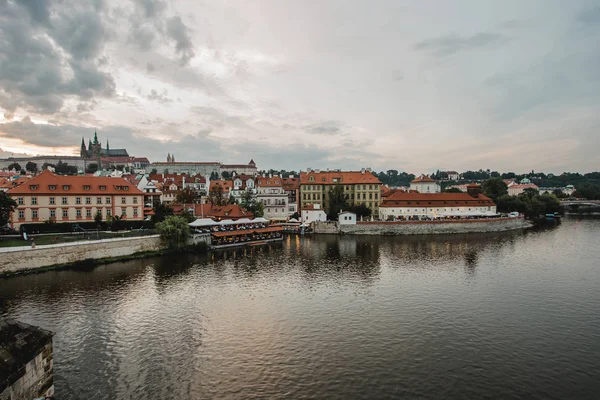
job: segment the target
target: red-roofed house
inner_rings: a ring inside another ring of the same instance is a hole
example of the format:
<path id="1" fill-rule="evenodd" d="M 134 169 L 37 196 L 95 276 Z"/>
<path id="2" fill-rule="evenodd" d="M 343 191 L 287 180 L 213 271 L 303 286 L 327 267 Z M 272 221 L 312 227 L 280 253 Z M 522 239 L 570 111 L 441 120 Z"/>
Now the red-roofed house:
<path id="1" fill-rule="evenodd" d="M 410 190 L 418 191 L 420 193 L 441 193 L 441 187 L 437 181 L 425 175 L 422 175 L 410 182 Z"/>
<path id="2" fill-rule="evenodd" d="M 100 211 L 105 219 L 113 215 L 119 215 L 128 220 L 141 220 L 143 216 L 143 193 L 132 183 L 122 178 L 54 175 L 51 171 L 46 170 L 19 186 L 9 190 L 8 194 L 17 201 L 18 207 L 11 220 L 13 227 L 18 228 L 22 223 L 41 222 L 52 219 L 58 222 L 69 222 L 92 221 L 96 212 Z"/>
<path id="3" fill-rule="evenodd" d="M 401 217 L 407 218 L 438 217 L 451 214 L 464 215 L 479 213 L 496 212 L 496 205 L 491 199 L 484 195 L 479 193 L 479 188 L 472 187 L 475 189 L 470 193 L 419 193 L 398 191 L 392 194 L 383 201 L 380 206 L 380 219 L 385 220 Z"/>
<path id="4" fill-rule="evenodd" d="M 267 176 L 257 177 L 256 181 L 257 191 L 257 200 L 263 204 L 264 216 L 269 219 L 274 220 L 287 220 L 289 216 L 288 201 L 288 196 L 283 187 L 283 179 L 277 175 L 275 176 Z"/>

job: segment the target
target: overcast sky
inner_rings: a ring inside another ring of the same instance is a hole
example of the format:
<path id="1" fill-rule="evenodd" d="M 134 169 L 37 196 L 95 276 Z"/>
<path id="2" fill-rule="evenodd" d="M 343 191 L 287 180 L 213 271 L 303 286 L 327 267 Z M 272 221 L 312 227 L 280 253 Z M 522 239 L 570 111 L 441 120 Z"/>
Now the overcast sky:
<path id="1" fill-rule="evenodd" d="M 318 168 L 392 168 L 417 173 L 443 169 L 542 170 L 550 172 L 600 170 L 600 5 L 597 0 L 410 1 L 390 0 L 220 0 L 119 0 L 0 0 L 0 157 L 15 153 L 77 155 L 82 136 L 91 138 L 95 128 L 102 142 L 109 138 L 111 148 L 126 148 L 131 155 L 148 157 L 152 161 L 165 161 L 168 151 L 181 161 L 257 162 L 259 168 L 293 169 Z"/>

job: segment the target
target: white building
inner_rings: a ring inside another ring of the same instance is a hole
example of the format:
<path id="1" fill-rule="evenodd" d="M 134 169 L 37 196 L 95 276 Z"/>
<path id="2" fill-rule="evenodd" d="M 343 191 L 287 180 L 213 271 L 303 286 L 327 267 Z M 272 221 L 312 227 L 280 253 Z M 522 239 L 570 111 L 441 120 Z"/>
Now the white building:
<path id="1" fill-rule="evenodd" d="M 301 211 L 301 222 L 309 224 L 318 221 L 327 221 L 327 215 L 323 209 L 321 209 L 320 204 L 310 204 L 304 206 Z"/>
<path id="2" fill-rule="evenodd" d="M 235 175 L 231 181 L 232 187 L 231 185 L 230 196 L 234 198 L 237 203 L 241 203 L 243 195 L 249 192 L 252 198 L 256 198 L 257 192 L 255 178 L 252 176 L 243 174 L 239 175 Z"/>
<path id="3" fill-rule="evenodd" d="M 425 175 L 421 175 L 410 183 L 410 190 L 417 191 L 420 193 L 441 193 L 441 187 L 437 181 Z"/>
<path id="4" fill-rule="evenodd" d="M 283 186 L 283 180 L 280 176 L 257 177 L 257 200 L 263 204 L 264 216 L 269 219 L 274 220 L 287 220 L 289 216 L 288 199 L 288 195 Z"/>
<path id="5" fill-rule="evenodd" d="M 564 195 L 571 196 L 575 191 L 575 187 L 572 185 L 568 185 L 564 187 L 545 187 L 539 188 L 539 194 L 543 194 L 547 193 L 552 194 L 556 191 L 561 191 Z"/>
<path id="6" fill-rule="evenodd" d="M 446 180 L 456 181 L 460 179 L 460 175 L 458 172 L 454 171 L 443 171 L 443 173 L 447 176 Z"/>
<path id="7" fill-rule="evenodd" d="M 347 211 L 343 211 L 338 214 L 338 220 L 340 225 L 356 225 L 357 217 L 355 213 Z"/>
<path id="8" fill-rule="evenodd" d="M 253 175 L 257 174 L 257 168 L 255 163 L 252 159 L 248 164 L 221 164 L 221 175 L 223 172 L 227 172 L 231 174 L 240 174 Z"/>
<path id="9" fill-rule="evenodd" d="M 525 178 L 523 179 L 522 179 L 520 183 L 515 183 L 514 181 L 510 184 L 508 186 L 508 194 L 512 196 L 517 196 L 521 194 L 527 189 L 532 189 L 539 193 L 539 187 L 531 182 L 529 179 Z"/>
<path id="10" fill-rule="evenodd" d="M 400 192 L 394 193 L 384 200 L 380 206 L 380 219 L 385 221 L 397 219 L 413 219 L 432 218 L 450 216 L 485 215 L 496 214 L 496 205 L 491 199 L 477 191 L 470 193 L 428 193 Z"/>

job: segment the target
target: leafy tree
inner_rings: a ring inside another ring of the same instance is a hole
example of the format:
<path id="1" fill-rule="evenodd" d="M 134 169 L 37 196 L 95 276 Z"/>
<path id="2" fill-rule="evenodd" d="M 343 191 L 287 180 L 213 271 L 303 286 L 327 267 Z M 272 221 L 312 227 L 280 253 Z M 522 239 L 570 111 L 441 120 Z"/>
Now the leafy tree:
<path id="1" fill-rule="evenodd" d="M 185 219 L 189 223 L 195 221 L 196 219 L 189 210 L 188 211 L 187 209 L 182 212 L 181 217 Z"/>
<path id="2" fill-rule="evenodd" d="M 338 215 L 341 211 L 345 209 L 349 209 L 349 205 L 346 201 L 345 196 L 343 190 L 343 186 L 339 185 L 336 185 L 328 191 L 328 219 L 332 221 L 338 221 Z"/>
<path id="3" fill-rule="evenodd" d="M 150 174 L 155 175 L 159 172 L 156 170 L 158 169 L 154 168 L 150 171 Z"/>
<path id="4" fill-rule="evenodd" d="M 482 183 L 482 189 L 484 194 L 494 200 L 508 193 L 508 187 L 501 178 L 490 178 Z"/>
<path id="5" fill-rule="evenodd" d="M 510 172 L 506 173 L 502 173 L 501 176 L 504 179 L 512 179 L 516 178 L 516 174 L 513 172 Z"/>
<path id="6" fill-rule="evenodd" d="M 9 223 L 11 214 L 15 211 L 18 206 L 14 199 L 11 198 L 6 192 L 0 191 L 0 227 L 4 227 Z"/>
<path id="7" fill-rule="evenodd" d="M 538 192 L 536 189 L 532 188 L 527 188 L 523 190 L 523 191 L 520 195 L 521 197 L 525 197 L 531 200 L 537 196 L 538 196 Z"/>
<path id="8" fill-rule="evenodd" d="M 8 171 L 9 170 L 21 171 L 22 169 L 19 163 L 13 162 L 15 163 L 11 163 L 8 167 Z"/>
<path id="9" fill-rule="evenodd" d="M 576 186 L 577 195 L 588 200 L 596 200 L 600 199 L 600 185 L 591 183 L 584 183 Z"/>
<path id="10" fill-rule="evenodd" d="M 222 174 L 222 178 L 227 180 L 232 178 L 232 174 L 227 171 L 223 171 Z"/>
<path id="11" fill-rule="evenodd" d="M 213 171 L 210 176 L 210 180 L 218 180 L 219 178 L 219 176 L 217 172 Z"/>
<path id="12" fill-rule="evenodd" d="M 168 216 L 165 220 L 156 224 L 155 228 L 160 235 L 162 241 L 171 248 L 175 249 L 179 249 L 187 246 L 187 242 L 190 235 L 190 229 L 188 224 L 188 220 L 183 217 L 177 216 Z"/>
<path id="13" fill-rule="evenodd" d="M 167 205 L 157 202 L 154 207 L 154 214 L 151 218 L 154 223 L 156 223 L 164 221 L 168 216 L 172 216 L 174 212 L 172 208 Z"/>
<path id="14" fill-rule="evenodd" d="M 55 169 L 56 167 L 56 165 L 49 163 L 45 162 L 42 166 L 42 170 L 46 170 L 49 167 L 51 167 Z"/>
<path id="15" fill-rule="evenodd" d="M 490 173 L 490 177 L 495 178 L 496 178 L 500 177 L 500 173 L 497 171 L 493 171 Z"/>
<path id="16" fill-rule="evenodd" d="M 98 164 L 96 163 L 91 163 L 89 164 L 88 164 L 86 169 L 86 173 L 93 173 L 97 172 L 98 168 Z"/>
<path id="17" fill-rule="evenodd" d="M 444 189 L 443 192 L 448 193 L 461 193 L 463 192 L 459 189 L 454 187 L 455 188 L 449 188 L 451 187 Z"/>
<path id="18" fill-rule="evenodd" d="M 197 192 L 190 188 L 186 188 L 177 194 L 175 202 L 176 201 L 177 203 L 186 204 L 195 203 L 199 198 L 199 196 Z"/>
<path id="19" fill-rule="evenodd" d="M 165 174 L 169 174 L 169 170 L 168 169 L 164 169 L 163 173 Z"/>
<path id="20" fill-rule="evenodd" d="M 76 166 L 71 166 L 66 163 L 59 161 L 56 166 L 54 171 L 58 174 L 67 175 L 76 175 L 78 171 Z"/>
<path id="21" fill-rule="evenodd" d="M 30 172 L 35 173 L 37 172 L 38 168 L 37 169 L 37 164 L 34 162 L 31 161 L 27 162 L 25 169 Z"/>
<path id="22" fill-rule="evenodd" d="M 215 206 L 223 206 L 227 204 L 228 203 L 226 198 L 224 197 L 223 188 L 221 185 L 211 185 L 211 186 L 208 197 L 211 204 Z"/>
<path id="23" fill-rule="evenodd" d="M 301 216 L 300 213 L 296 212 L 290 216 L 290 219 L 293 219 L 300 220 Z"/>
<path id="24" fill-rule="evenodd" d="M 94 221 L 99 229 L 102 223 L 103 219 L 102 214 L 100 210 L 98 210 L 94 216 Z"/>
<path id="25" fill-rule="evenodd" d="M 354 212 L 357 216 L 358 219 L 362 218 L 360 217 L 366 218 L 370 217 L 372 213 L 372 210 L 368 207 L 367 207 L 366 203 L 361 203 L 361 204 L 351 207 L 350 206 L 350 211 Z"/>
<path id="26" fill-rule="evenodd" d="M 254 197 L 251 192 L 247 191 L 243 193 L 241 200 L 241 206 L 248 211 L 253 213 L 255 218 L 264 216 L 264 208 L 263 204 Z"/>
<path id="27" fill-rule="evenodd" d="M 114 232 L 124 229 L 124 222 L 122 217 L 117 215 L 112 215 L 108 221 L 110 225 L 110 230 Z"/>

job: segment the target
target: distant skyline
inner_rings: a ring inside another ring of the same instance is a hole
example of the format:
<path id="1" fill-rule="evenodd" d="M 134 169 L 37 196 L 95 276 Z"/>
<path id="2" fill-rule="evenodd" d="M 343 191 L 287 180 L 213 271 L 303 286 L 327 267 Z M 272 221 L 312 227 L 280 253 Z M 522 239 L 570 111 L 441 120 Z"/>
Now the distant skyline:
<path id="1" fill-rule="evenodd" d="M 600 5 L 594 0 L 544 0 L 488 2 L 462 0 L 429 2 L 386 0 L 374 2 L 347 0 L 302 1 L 274 0 L 207 2 L 192 0 L 83 1 L 0 0 L 0 158 L 14 153 L 78 155 L 81 137 L 92 138 L 96 129 L 103 146 L 108 138 L 112 148 L 127 148 L 130 154 L 164 162 L 169 152 L 182 161 L 248 162 L 252 157 L 260 169 L 287 169 L 326 168 L 396 170 L 418 173 L 445 170 L 463 171 L 484 168 L 501 171 L 587 172 L 599 170 L 600 159 Z"/>

